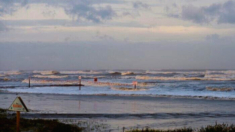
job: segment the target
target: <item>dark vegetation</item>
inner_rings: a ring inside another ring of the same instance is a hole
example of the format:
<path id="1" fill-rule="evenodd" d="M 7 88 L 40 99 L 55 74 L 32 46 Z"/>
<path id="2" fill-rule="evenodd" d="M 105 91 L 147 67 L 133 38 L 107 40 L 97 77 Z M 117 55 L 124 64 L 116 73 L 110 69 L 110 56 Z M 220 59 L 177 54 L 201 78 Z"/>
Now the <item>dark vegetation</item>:
<path id="1" fill-rule="evenodd" d="M 52 120 L 34 119 L 25 119 L 21 118 L 20 121 L 20 129 L 21 131 L 34 132 L 78 132 L 82 131 L 82 128 L 80 128 L 74 125 L 65 124 L 61 123 L 56 120 Z M 16 130 L 16 118 L 8 118 L 6 114 L 6 111 L 2 109 L 0 109 L 0 132 L 15 132 Z"/>
<path id="2" fill-rule="evenodd" d="M 160 130 L 145 128 L 147 129 L 143 129 L 139 130 L 139 129 L 128 131 L 131 132 L 194 132 L 193 129 L 189 128 L 185 128 L 172 130 Z"/>
<path id="3" fill-rule="evenodd" d="M 191 128 L 186 128 L 171 130 L 163 130 L 149 129 L 149 128 L 138 130 L 140 129 L 128 131 L 131 132 L 235 132 L 235 127 L 234 125 L 220 124 L 216 124 L 214 125 L 209 125 L 205 127 L 203 127 L 199 129 L 195 129 L 195 130 Z"/>

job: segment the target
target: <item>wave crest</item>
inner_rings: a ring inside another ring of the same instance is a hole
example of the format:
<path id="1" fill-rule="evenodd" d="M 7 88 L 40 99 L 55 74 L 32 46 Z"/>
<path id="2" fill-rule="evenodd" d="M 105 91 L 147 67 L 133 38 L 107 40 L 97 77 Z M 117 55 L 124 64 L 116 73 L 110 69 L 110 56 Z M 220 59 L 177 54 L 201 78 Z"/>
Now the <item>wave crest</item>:
<path id="1" fill-rule="evenodd" d="M 111 72 L 113 71 L 109 72 L 109 74 L 114 75 L 121 75 L 121 72 Z"/>
<path id="2" fill-rule="evenodd" d="M 126 91 L 145 91 L 149 89 L 146 88 L 140 88 L 126 87 L 117 87 L 111 86 L 111 89 L 115 90 Z"/>
<path id="3" fill-rule="evenodd" d="M 57 71 L 33 71 L 33 73 L 40 73 L 42 75 L 56 75 L 61 73 Z"/>
<path id="4" fill-rule="evenodd" d="M 214 91 L 227 92 L 234 91 L 235 89 L 235 88 L 222 88 L 210 87 L 206 87 L 206 90 L 210 91 Z"/>
<path id="5" fill-rule="evenodd" d="M 49 75 L 45 76 L 47 75 L 35 75 L 32 77 L 41 78 L 51 78 L 55 79 L 62 78 L 67 78 L 69 76 L 63 76 Z"/>
<path id="6" fill-rule="evenodd" d="M 134 75 L 134 72 L 133 72 L 127 71 L 129 72 L 122 72 L 121 75 Z"/>
<path id="7" fill-rule="evenodd" d="M 23 74 L 19 71 L 5 71 L 4 74 L 7 75 L 18 75 Z"/>

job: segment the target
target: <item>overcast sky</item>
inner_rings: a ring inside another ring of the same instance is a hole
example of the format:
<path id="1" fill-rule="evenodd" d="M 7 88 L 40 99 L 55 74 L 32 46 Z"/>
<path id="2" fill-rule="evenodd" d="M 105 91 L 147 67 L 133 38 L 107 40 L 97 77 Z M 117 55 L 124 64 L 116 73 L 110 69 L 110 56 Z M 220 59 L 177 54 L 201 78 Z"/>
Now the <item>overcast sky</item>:
<path id="1" fill-rule="evenodd" d="M 235 0 L 131 0 L 0 0 L 0 70 L 63 70 L 92 69 L 142 69 L 146 70 L 171 69 L 235 69 Z"/>

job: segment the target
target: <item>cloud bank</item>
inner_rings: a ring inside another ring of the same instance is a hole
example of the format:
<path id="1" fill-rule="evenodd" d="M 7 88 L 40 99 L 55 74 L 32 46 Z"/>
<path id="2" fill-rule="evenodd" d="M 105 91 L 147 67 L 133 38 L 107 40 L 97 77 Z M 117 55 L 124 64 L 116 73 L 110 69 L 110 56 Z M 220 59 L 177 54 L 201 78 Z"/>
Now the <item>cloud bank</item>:
<path id="1" fill-rule="evenodd" d="M 96 8 L 91 5 L 87 3 L 83 3 L 79 3 L 78 4 L 72 5 L 68 8 L 65 9 L 66 13 L 69 15 L 70 15 L 79 21 L 83 19 L 94 22 L 95 23 L 99 23 L 104 20 L 109 20 L 113 18 L 116 14 L 114 10 L 113 10 L 111 6 L 102 7 Z"/>
<path id="2" fill-rule="evenodd" d="M 214 4 L 209 5 L 211 6 L 206 6 L 198 7 L 191 5 L 182 6 L 182 12 L 181 10 L 180 14 L 168 14 L 168 16 L 179 18 L 184 20 L 191 21 L 195 23 L 202 24 L 210 23 L 214 21 L 218 23 L 219 24 L 224 23 L 235 24 L 235 2 L 231 0 L 228 1 L 224 3 Z"/>

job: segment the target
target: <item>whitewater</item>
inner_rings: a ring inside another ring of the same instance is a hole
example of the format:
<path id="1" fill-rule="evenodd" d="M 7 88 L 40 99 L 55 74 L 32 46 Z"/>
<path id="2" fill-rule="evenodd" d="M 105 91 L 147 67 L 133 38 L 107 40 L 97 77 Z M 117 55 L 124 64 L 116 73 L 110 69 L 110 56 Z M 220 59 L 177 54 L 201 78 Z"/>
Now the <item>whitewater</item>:
<path id="1" fill-rule="evenodd" d="M 0 90 L 2 91 L 14 93 L 32 93 L 51 94 L 74 95 L 113 95 L 117 96 L 121 95 L 126 96 L 145 96 L 168 97 L 196 98 L 226 100 L 235 100 L 235 70 L 97 70 L 57 71 L 53 70 L 41 71 L 36 70 L 34 71 L 0 71 Z M 78 83 L 78 77 L 81 76 L 83 86 L 79 88 Z M 136 90 L 132 84 L 133 81 L 138 81 L 137 88 Z M 98 82 L 94 82 L 94 78 L 98 78 Z M 30 76 L 30 83 L 31 87 L 28 86 Z"/>

